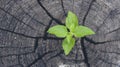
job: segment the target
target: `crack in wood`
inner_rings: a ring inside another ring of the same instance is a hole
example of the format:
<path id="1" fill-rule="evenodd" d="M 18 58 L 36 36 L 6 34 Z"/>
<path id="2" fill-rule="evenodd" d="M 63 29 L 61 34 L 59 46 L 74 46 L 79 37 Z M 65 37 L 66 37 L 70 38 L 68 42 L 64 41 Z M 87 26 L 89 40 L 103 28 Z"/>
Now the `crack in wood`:
<path id="1" fill-rule="evenodd" d="M 90 10 L 93 4 L 96 0 L 92 0 L 90 3 L 90 4 L 86 13 L 83 18 L 82 23 L 83 21 L 82 25 L 85 25 L 85 22 Z"/>
<path id="2" fill-rule="evenodd" d="M 31 52 L 24 53 L 18 54 L 12 54 L 4 55 L 0 56 L 0 58 L 9 57 L 10 56 L 14 56 L 25 55 L 35 53 L 33 51 Z"/>
<path id="3" fill-rule="evenodd" d="M 76 53 L 75 58 L 76 59 L 78 59 L 78 50 L 80 49 L 76 49 Z M 77 43 L 76 45 L 76 48 L 78 47 Z M 77 61 L 74 62 L 77 63 Z"/>
<path id="4" fill-rule="evenodd" d="M 102 27 L 103 27 L 106 22 L 106 21 L 109 17 L 114 23 L 113 18 L 116 16 L 114 15 L 119 15 L 120 13 L 118 10 L 119 9 L 114 9 L 113 11 L 112 9 L 103 21 L 102 25 L 101 23 L 100 26 L 97 27 L 96 32 L 99 32 L 101 28 Z M 107 33 L 108 34 L 114 32 L 114 30 Z"/>
<path id="5" fill-rule="evenodd" d="M 65 10 L 63 0 L 61 0 L 61 4 L 63 12 L 64 12 L 64 16 L 67 16 L 67 14 Z"/>
<path id="6" fill-rule="evenodd" d="M 7 11 L 0 7 L 0 10 L 4 11 L 7 15 L 8 14 L 20 22 L 24 24 L 30 28 L 34 30 L 36 30 L 31 26 L 29 25 L 24 22 L 13 15 Z"/>
<path id="7" fill-rule="evenodd" d="M 43 57 L 47 55 L 48 54 L 55 52 L 57 50 L 52 50 L 54 51 L 49 51 L 41 55 L 38 53 L 36 54 L 38 54 L 38 58 L 36 59 L 31 63 L 26 67 L 30 67 L 40 60 L 44 58 Z"/>
<path id="8" fill-rule="evenodd" d="M 53 20 L 50 20 L 50 21 L 47 27 L 45 28 L 44 35 L 43 34 L 44 38 L 42 39 L 46 40 L 48 36 L 48 33 L 47 32 L 51 25 Z"/>
<path id="9" fill-rule="evenodd" d="M 89 42 L 95 45 L 108 43 L 111 42 L 120 41 L 120 39 L 113 40 L 109 40 L 100 42 L 97 42 L 87 37 L 84 38 L 84 39 Z"/>
<path id="10" fill-rule="evenodd" d="M 38 44 L 39 38 L 36 38 L 34 44 L 34 51 L 32 52 L 35 52 L 38 47 Z"/>
<path id="11" fill-rule="evenodd" d="M 0 28 L 0 30 L 8 32 L 21 36 L 28 38 L 36 39 L 36 38 L 40 39 L 45 38 L 44 36 L 40 36 L 36 37 L 31 36 L 20 33 L 19 33 L 12 31 L 6 29 Z M 50 37 L 47 37 L 47 39 L 56 40 L 62 40 L 63 38 Z"/>
<path id="12" fill-rule="evenodd" d="M 111 31 L 110 30 L 107 34 L 106 32 L 106 35 L 114 32 L 120 30 L 120 27 L 115 29 Z"/>
<path id="13" fill-rule="evenodd" d="M 86 67 L 90 67 L 90 65 L 87 54 L 86 49 L 86 47 L 84 45 L 84 38 L 81 38 L 81 45 L 83 53 L 84 58 L 85 60 L 85 64 L 88 66 Z M 93 0 L 91 1 L 86 13 L 83 18 L 82 25 L 85 25 L 85 22 L 91 8 L 93 4 L 96 0 Z"/>
<path id="14" fill-rule="evenodd" d="M 83 52 L 84 60 L 85 64 L 86 62 L 87 67 L 90 67 L 90 63 L 89 63 L 87 54 L 86 49 L 86 47 L 84 45 L 84 38 L 81 38 L 81 47 Z"/>
<path id="15" fill-rule="evenodd" d="M 50 60 L 64 53 L 64 51 L 62 50 L 56 54 L 48 59 L 49 60 Z"/>
<path id="16" fill-rule="evenodd" d="M 53 17 L 43 5 L 42 5 L 41 0 L 37 0 L 37 1 L 41 8 L 42 7 L 43 9 L 49 17 L 57 23 L 61 25 L 64 25 L 61 21 Z"/>
<path id="17" fill-rule="evenodd" d="M 80 63 L 84 62 L 84 60 L 72 59 L 67 59 L 65 58 L 61 55 L 59 55 L 60 58 L 65 61 L 68 62 L 70 61 L 75 63 L 78 62 L 76 63 Z"/>
<path id="18" fill-rule="evenodd" d="M 119 52 L 111 51 L 107 51 L 96 49 L 98 50 L 94 49 L 93 49 L 89 47 L 88 47 L 88 51 L 89 50 L 93 52 L 98 52 L 96 51 L 103 53 L 107 53 L 120 55 L 120 53 Z"/>
<path id="19" fill-rule="evenodd" d="M 21 5 L 19 5 L 20 9 L 22 9 L 23 12 L 33 20 L 40 24 L 44 26 L 47 26 L 45 24 L 38 20 L 34 18 L 34 15 L 33 17 L 28 13 L 25 11 Z M 33 13 L 37 13 L 32 9 L 32 7 L 30 5 L 28 6 L 35 12 Z M 15 3 L 17 4 L 16 0 Z M 36 14 L 36 15 L 37 15 L 38 14 Z"/>
<path id="20" fill-rule="evenodd" d="M 26 37 L 27 38 L 34 38 L 32 39 L 37 38 L 32 36 L 31 36 L 20 33 L 19 33 L 12 31 L 6 29 L 0 28 L 0 30 L 8 32 L 15 34 Z M 40 36 L 40 38 L 41 38 L 41 37 Z"/>

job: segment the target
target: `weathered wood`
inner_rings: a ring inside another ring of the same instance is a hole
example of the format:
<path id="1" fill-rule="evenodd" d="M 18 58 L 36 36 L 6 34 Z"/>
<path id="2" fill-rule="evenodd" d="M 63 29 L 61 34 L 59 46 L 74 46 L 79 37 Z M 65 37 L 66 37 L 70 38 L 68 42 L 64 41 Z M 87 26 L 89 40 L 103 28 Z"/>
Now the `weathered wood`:
<path id="1" fill-rule="evenodd" d="M 73 67 L 119 67 L 120 65 L 120 54 L 119 49 L 120 51 L 120 34 L 119 36 L 120 30 L 120 15 L 119 17 L 120 11 L 120 1 L 118 0 L 0 0 L 0 67 L 60 67 L 60 65 L 69 65 Z M 56 37 L 52 35 L 47 34 L 46 32 L 49 28 L 50 27 L 57 24 L 64 24 L 66 15 L 69 10 L 75 12 L 77 15 L 79 19 L 79 24 L 87 26 L 93 29 L 96 33 L 95 35 L 82 38 L 83 39 L 78 39 L 75 46 L 70 54 L 71 55 L 65 56 L 62 49 L 61 44 L 62 39 Z"/>

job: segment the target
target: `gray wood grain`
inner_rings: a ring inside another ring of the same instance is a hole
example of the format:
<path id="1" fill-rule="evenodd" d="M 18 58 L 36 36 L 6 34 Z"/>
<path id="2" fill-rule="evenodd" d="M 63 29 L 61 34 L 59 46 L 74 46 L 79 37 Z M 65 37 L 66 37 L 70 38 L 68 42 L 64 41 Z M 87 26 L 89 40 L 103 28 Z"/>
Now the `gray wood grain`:
<path id="1" fill-rule="evenodd" d="M 120 5 L 120 1 L 118 0 L 0 0 L 0 67 L 59 67 L 62 65 L 67 65 L 73 67 L 119 67 L 120 65 L 120 34 Z M 72 11 L 77 14 L 77 15 L 79 19 L 79 24 L 87 26 L 94 30 L 97 33 L 94 35 L 85 37 L 77 40 L 75 46 L 69 55 L 67 56 L 64 55 L 62 47 L 61 48 L 62 39 L 56 37 L 52 35 L 47 34 L 46 32 L 49 28 L 50 27 L 57 24 L 64 24 L 65 22 L 65 18 L 69 10 Z"/>

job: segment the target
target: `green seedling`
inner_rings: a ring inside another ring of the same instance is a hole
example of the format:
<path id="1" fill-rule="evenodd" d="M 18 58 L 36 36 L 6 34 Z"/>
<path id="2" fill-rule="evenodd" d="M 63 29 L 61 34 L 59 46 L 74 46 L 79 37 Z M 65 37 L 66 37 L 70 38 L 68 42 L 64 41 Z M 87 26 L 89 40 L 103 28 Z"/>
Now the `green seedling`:
<path id="1" fill-rule="evenodd" d="M 68 55 L 74 46 L 75 44 L 75 38 L 77 38 L 86 37 L 84 36 L 95 34 L 95 32 L 91 29 L 85 26 L 83 26 L 78 24 L 78 19 L 76 15 L 70 11 L 69 10 L 67 17 L 66 16 L 66 21 L 65 26 L 63 25 L 57 25 L 50 28 L 47 32 L 51 34 L 53 34 L 58 37 L 60 38 L 64 38 L 64 40 L 62 42 L 62 47 L 64 51 L 65 55 Z"/>

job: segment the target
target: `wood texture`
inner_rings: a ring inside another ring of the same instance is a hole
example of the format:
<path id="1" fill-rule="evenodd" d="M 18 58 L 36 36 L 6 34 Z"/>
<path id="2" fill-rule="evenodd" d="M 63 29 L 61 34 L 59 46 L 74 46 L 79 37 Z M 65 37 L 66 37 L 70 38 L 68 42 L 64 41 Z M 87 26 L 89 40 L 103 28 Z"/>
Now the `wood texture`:
<path id="1" fill-rule="evenodd" d="M 73 67 L 119 67 L 120 65 L 120 14 L 120 0 L 0 0 L 0 67 L 59 67 L 62 65 L 67 65 Z M 77 40 L 75 46 L 70 54 L 67 56 L 64 55 L 63 50 L 61 46 L 62 39 L 56 37 L 45 32 L 50 28 L 48 27 L 50 27 L 57 24 L 62 24 L 62 26 L 65 22 L 65 18 L 69 10 L 72 11 L 77 14 L 77 15 L 79 19 L 79 24 L 87 26 L 94 30 L 97 33 L 94 35 L 85 37 Z"/>

